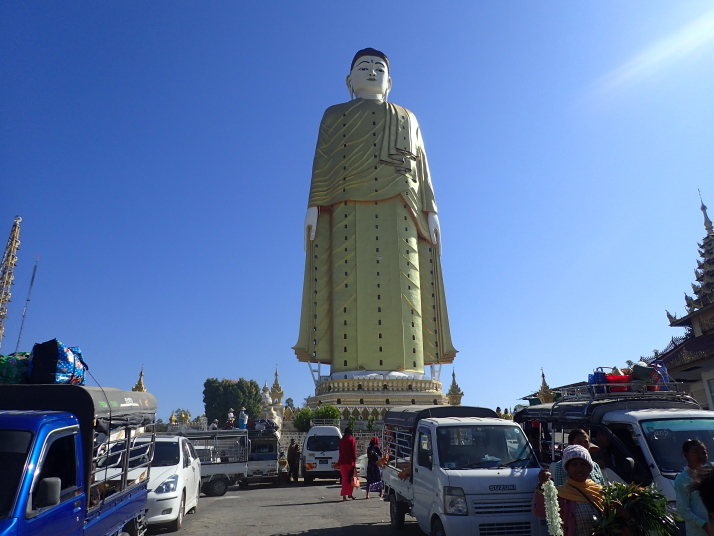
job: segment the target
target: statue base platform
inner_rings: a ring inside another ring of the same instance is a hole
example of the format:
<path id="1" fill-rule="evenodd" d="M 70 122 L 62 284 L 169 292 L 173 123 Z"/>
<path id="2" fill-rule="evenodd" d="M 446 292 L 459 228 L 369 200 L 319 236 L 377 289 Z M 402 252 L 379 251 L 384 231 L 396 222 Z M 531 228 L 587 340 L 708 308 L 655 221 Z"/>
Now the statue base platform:
<path id="1" fill-rule="evenodd" d="M 442 392 L 442 385 L 440 381 L 428 379 L 365 379 L 354 378 L 337 380 L 324 380 L 317 385 L 315 395 L 307 398 L 307 406 L 313 410 L 323 405 L 330 405 L 336 407 L 340 412 L 343 419 L 349 419 L 353 417 L 358 420 L 366 420 L 373 416 L 375 420 L 382 420 L 386 414 L 387 410 L 395 406 L 412 405 L 449 405 L 449 400 Z"/>

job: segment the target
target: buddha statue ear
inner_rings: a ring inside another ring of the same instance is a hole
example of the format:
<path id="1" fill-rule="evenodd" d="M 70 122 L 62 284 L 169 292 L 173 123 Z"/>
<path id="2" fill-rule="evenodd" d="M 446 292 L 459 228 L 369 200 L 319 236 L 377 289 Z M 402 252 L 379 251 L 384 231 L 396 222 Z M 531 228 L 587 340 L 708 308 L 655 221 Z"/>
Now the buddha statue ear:
<path id="1" fill-rule="evenodd" d="M 354 94 L 351 83 L 351 79 L 350 75 L 347 75 L 346 79 L 346 83 L 350 96 L 350 100 L 353 100 L 354 98 Z"/>
<path id="2" fill-rule="evenodd" d="M 383 99 L 386 103 L 388 95 L 390 93 L 392 86 L 392 81 L 391 77 L 388 77 L 387 85 L 385 93 L 383 96 Z"/>

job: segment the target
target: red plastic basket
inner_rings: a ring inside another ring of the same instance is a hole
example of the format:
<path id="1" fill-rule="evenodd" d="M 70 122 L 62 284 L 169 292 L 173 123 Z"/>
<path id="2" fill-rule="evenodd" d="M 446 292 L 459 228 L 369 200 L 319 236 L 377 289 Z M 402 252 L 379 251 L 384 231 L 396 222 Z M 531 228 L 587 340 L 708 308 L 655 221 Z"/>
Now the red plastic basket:
<path id="1" fill-rule="evenodd" d="M 630 383 L 630 376 L 620 375 L 607 374 L 607 384 Z M 619 386 L 611 385 L 608 387 L 610 392 L 627 392 L 630 390 L 629 386 Z"/>

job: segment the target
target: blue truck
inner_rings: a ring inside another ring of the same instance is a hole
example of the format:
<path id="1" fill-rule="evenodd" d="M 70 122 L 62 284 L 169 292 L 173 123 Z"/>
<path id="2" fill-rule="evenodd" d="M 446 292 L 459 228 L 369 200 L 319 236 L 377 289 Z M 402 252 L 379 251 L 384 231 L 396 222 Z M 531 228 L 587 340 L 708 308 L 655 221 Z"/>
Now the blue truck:
<path id="1" fill-rule="evenodd" d="M 119 389 L 70 385 L 0 385 L 0 536 L 63 535 L 80 536 L 142 536 L 146 531 L 145 513 L 147 501 L 150 464 L 153 454 L 155 431 L 156 400 L 150 393 L 125 391 Z M 151 441 L 136 442 L 138 436 L 151 437 Z"/>

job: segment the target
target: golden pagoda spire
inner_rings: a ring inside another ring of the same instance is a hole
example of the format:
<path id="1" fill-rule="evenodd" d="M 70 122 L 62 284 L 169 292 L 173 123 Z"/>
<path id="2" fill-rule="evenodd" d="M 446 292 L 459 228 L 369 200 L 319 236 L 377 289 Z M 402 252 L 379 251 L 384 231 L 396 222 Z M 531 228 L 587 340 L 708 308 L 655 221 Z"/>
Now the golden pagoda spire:
<path id="1" fill-rule="evenodd" d="M 447 397 L 449 400 L 449 404 L 456 406 L 461 405 L 461 400 L 464 394 L 456 382 L 455 377 L 455 370 L 452 370 L 452 382 L 448 392 L 447 393 Z"/>
<path id="2" fill-rule="evenodd" d="M 138 381 L 132 388 L 132 391 L 137 392 L 146 392 L 146 390 L 143 379 L 144 377 L 144 373 L 143 364 L 142 367 Z"/>
<path id="3" fill-rule="evenodd" d="M 544 404 L 553 402 L 555 398 L 555 392 L 552 391 L 546 381 L 543 369 L 541 367 L 542 381 L 541 386 L 539 390 L 536 394 L 537 398 Z"/>
<path id="4" fill-rule="evenodd" d="M 282 401 L 284 394 L 281 386 L 279 382 L 279 378 L 278 367 L 276 363 L 275 379 L 272 385 L 270 392 L 271 399 L 274 404 L 282 406 Z"/>

